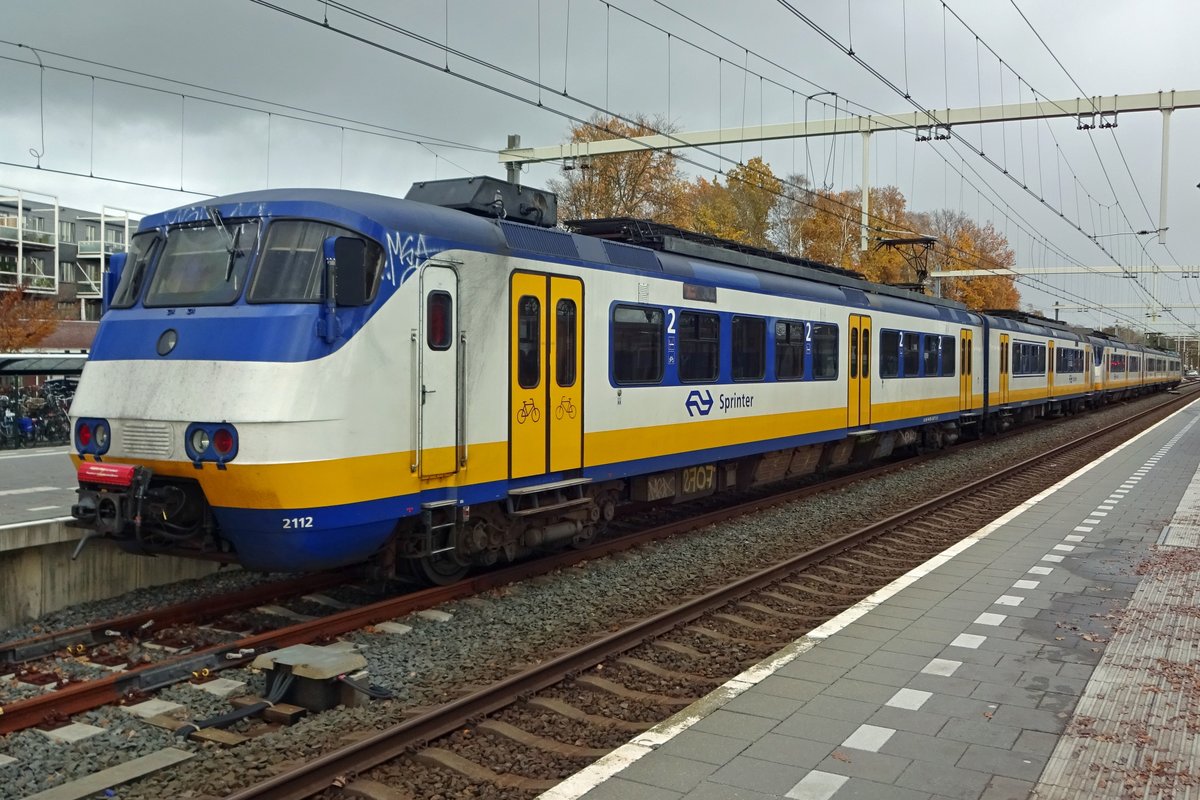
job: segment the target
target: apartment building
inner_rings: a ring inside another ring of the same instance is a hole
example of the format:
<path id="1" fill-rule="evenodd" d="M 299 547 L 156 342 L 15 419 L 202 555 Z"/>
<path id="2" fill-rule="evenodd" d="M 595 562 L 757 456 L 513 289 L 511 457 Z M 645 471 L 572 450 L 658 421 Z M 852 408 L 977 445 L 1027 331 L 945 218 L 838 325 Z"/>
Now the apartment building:
<path id="1" fill-rule="evenodd" d="M 124 210 L 105 207 L 98 211 L 89 211 L 61 206 L 56 197 L 0 188 L 0 292 L 22 286 L 30 294 L 52 296 L 62 305 L 65 319 L 98 321 L 101 311 L 101 279 L 111 255 L 124 251 L 130 236 L 135 230 L 141 215 Z"/>

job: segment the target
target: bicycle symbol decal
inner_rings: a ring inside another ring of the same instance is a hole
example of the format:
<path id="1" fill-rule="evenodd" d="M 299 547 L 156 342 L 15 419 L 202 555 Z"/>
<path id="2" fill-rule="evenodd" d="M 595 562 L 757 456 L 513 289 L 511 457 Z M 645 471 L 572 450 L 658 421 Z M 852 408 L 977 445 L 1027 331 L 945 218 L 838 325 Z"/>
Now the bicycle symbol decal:
<path id="1" fill-rule="evenodd" d="M 531 419 L 535 423 L 539 422 L 541 417 L 541 412 L 535 405 L 532 399 L 527 399 L 518 410 L 516 415 L 518 424 L 524 424 L 527 419 Z"/>
<path id="2" fill-rule="evenodd" d="M 575 419 L 577 412 L 576 407 L 568 396 L 563 396 L 559 404 L 555 410 L 555 417 L 559 420 L 563 419 L 564 414 L 571 419 Z"/>

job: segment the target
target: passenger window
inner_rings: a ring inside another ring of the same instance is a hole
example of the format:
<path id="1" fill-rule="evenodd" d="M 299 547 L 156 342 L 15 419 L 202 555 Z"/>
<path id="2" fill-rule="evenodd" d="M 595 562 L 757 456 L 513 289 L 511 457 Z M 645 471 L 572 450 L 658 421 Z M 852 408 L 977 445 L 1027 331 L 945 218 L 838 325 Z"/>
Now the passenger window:
<path id="1" fill-rule="evenodd" d="M 923 335 L 922 360 L 922 374 L 928 377 L 938 376 L 938 354 L 940 337 L 932 335 Z"/>
<path id="2" fill-rule="evenodd" d="M 943 376 L 954 376 L 956 373 L 956 350 L 953 337 L 943 336 L 941 339 L 941 361 L 940 374 Z"/>
<path id="3" fill-rule="evenodd" d="M 900 333 L 896 331 L 885 330 L 881 332 L 880 343 L 880 372 L 881 378 L 891 378 L 898 377 L 900 373 Z"/>
<path id="4" fill-rule="evenodd" d="M 905 377 L 914 377 L 919 376 L 921 355 L 920 342 L 920 335 L 916 333 L 909 332 L 902 334 L 904 367 L 904 373 Z"/>
<path id="5" fill-rule="evenodd" d="M 861 376 L 865 379 L 870 377 L 870 340 L 871 338 L 869 329 L 863 329 Z"/>
<path id="6" fill-rule="evenodd" d="M 518 300 L 518 382 L 521 388 L 528 389 L 536 388 L 540 383 L 541 372 L 540 357 L 540 302 L 537 297 L 525 295 Z"/>
<path id="7" fill-rule="evenodd" d="M 855 380 L 858 376 L 859 346 L 859 330 L 853 327 L 851 331 L 850 354 L 850 378 Z"/>
<path id="8" fill-rule="evenodd" d="M 812 323 L 812 379 L 817 380 L 833 380 L 837 378 L 838 372 L 838 329 L 836 325 Z"/>
<path id="9" fill-rule="evenodd" d="M 717 315 L 692 312 L 680 312 L 678 325 L 679 351 L 678 376 L 681 382 L 692 382 L 713 381 L 717 379 L 719 368 L 719 337 L 720 321 Z"/>
<path id="10" fill-rule="evenodd" d="M 804 324 L 799 322 L 777 321 L 775 325 L 775 379 L 780 380 L 797 380 L 804 378 Z"/>
<path id="11" fill-rule="evenodd" d="M 324 242 L 327 237 L 356 234 L 346 229 L 314 221 L 282 220 L 271 223 L 267 231 L 266 241 L 258 261 L 247 299 L 254 303 L 268 303 L 319 302 L 324 294 L 323 279 L 325 273 Z M 366 265 L 364 295 L 369 301 L 375 293 L 383 261 L 383 251 L 374 241 L 366 240 Z"/>
<path id="12" fill-rule="evenodd" d="M 432 291 L 427 298 L 427 343 L 430 349 L 440 351 L 450 349 L 452 342 L 453 319 L 452 298 L 448 293 L 443 291 Z"/>
<path id="13" fill-rule="evenodd" d="M 560 299 L 556 305 L 556 332 L 555 345 L 557 358 L 556 369 L 556 380 L 558 387 L 572 387 L 576 381 L 577 347 L 577 308 L 575 302 L 569 299 Z"/>
<path id="14" fill-rule="evenodd" d="M 615 306 L 612 313 L 613 359 L 613 381 L 618 384 L 649 384 L 661 381 L 663 372 L 663 311 L 657 308 L 629 306 Z"/>
<path id="15" fill-rule="evenodd" d="M 732 376 L 735 381 L 747 381 L 760 380 L 765 377 L 765 319 L 753 317 L 735 317 L 732 322 Z"/>

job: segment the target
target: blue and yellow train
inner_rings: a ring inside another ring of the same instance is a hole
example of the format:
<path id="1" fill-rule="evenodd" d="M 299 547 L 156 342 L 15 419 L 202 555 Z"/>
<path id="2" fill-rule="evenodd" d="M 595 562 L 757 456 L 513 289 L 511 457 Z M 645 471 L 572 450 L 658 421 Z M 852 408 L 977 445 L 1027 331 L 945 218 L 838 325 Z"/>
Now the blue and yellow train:
<path id="1" fill-rule="evenodd" d="M 416 184 L 406 200 L 334 190 L 272 190 L 229 196 L 147 217 L 111 270 L 107 306 L 71 410 L 80 488 L 74 524 L 117 539 L 128 549 L 234 560 L 251 569 L 300 571 L 374 560 L 391 569 L 402 566 L 433 583 L 454 580 L 471 567 L 595 537 L 624 501 L 676 502 L 887 455 L 900 446 L 936 447 L 1026 418 L 1062 414 L 1181 382 L 1180 357 L 1027 317 L 988 315 L 807 261 L 715 243 L 679 230 L 632 220 L 590 221 L 569 232 L 554 226 L 554 196 L 485 178 Z"/>

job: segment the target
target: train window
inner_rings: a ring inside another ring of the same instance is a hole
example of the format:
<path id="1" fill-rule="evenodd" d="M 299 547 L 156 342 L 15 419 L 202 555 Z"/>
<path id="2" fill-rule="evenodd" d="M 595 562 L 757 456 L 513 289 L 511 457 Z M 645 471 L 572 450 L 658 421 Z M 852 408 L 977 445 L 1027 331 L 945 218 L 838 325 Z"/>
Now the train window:
<path id="1" fill-rule="evenodd" d="M 921 350 L 920 345 L 920 335 L 912 332 L 902 332 L 901 337 L 904 377 L 917 377 L 920 373 Z"/>
<path id="2" fill-rule="evenodd" d="M 850 351 L 850 378 L 855 380 L 858 376 L 859 346 L 859 332 L 858 328 L 851 328 Z"/>
<path id="3" fill-rule="evenodd" d="M 940 336 L 932 335 L 923 335 L 922 360 L 922 374 L 928 377 L 938 376 Z"/>
<path id="4" fill-rule="evenodd" d="M 613 381 L 618 384 L 646 384 L 660 382 L 663 372 L 663 313 L 661 309 L 647 307 L 615 306 L 612 313 L 613 359 Z"/>
<path id="5" fill-rule="evenodd" d="M 780 380 L 798 380 L 804 378 L 804 323 L 784 321 L 775 322 L 775 379 Z"/>
<path id="6" fill-rule="evenodd" d="M 518 302 L 518 319 L 517 323 L 518 341 L 518 362 L 517 369 L 518 383 L 521 388 L 528 389 L 536 388 L 540 384 L 541 374 L 541 350 L 540 343 L 541 321 L 540 300 L 535 296 L 523 295 Z"/>
<path id="7" fill-rule="evenodd" d="M 427 298 L 427 311 L 426 315 L 427 329 L 426 341 L 430 349 L 439 351 L 450 349 L 453 339 L 453 300 L 449 293 L 442 291 L 432 291 Z"/>
<path id="8" fill-rule="evenodd" d="M 940 374 L 943 376 L 954 376 L 956 373 L 956 350 L 954 338 L 949 336 L 941 336 L 941 359 Z"/>
<path id="9" fill-rule="evenodd" d="M 149 262 L 157 251 L 159 239 L 156 232 L 150 231 L 137 234 L 131 239 L 128 257 L 117 288 L 111 303 L 112 308 L 128 308 L 136 303 L 140 294 Z"/>
<path id="10" fill-rule="evenodd" d="M 812 334 L 812 379 L 817 380 L 836 380 L 838 373 L 838 329 L 836 325 L 812 323 L 811 328 Z"/>
<path id="11" fill-rule="evenodd" d="M 556 362 L 556 380 L 558 387 L 571 387 L 576 383 L 577 343 L 577 307 L 575 301 L 568 299 L 560 299 L 556 305 L 556 323 L 555 340 Z"/>
<path id="12" fill-rule="evenodd" d="M 678 342 L 679 352 L 678 373 L 680 381 L 687 382 L 713 381 L 717 379 L 719 367 L 719 337 L 720 321 L 718 315 L 685 311 L 679 313 L 678 332 Z"/>
<path id="13" fill-rule="evenodd" d="M 732 376 L 735 381 L 747 381 L 760 380 L 765 377 L 765 348 L 766 322 L 764 318 L 734 316 L 732 322 Z"/>
<path id="14" fill-rule="evenodd" d="M 300 220 L 280 220 L 272 223 L 268 228 L 262 254 L 259 259 L 247 298 L 251 303 L 319 303 L 323 297 L 324 257 L 324 240 L 332 236 L 359 236 L 352 231 L 324 223 Z M 383 250 L 368 238 L 366 254 L 365 296 L 369 301 L 375 293 L 383 261 Z"/>
<path id="15" fill-rule="evenodd" d="M 869 329 L 864 329 L 862 333 L 863 338 L 862 343 L 862 352 L 861 375 L 865 379 L 870 377 L 870 365 L 871 361 L 870 354 L 870 340 L 871 338 Z"/>
<path id="16" fill-rule="evenodd" d="M 880 378 L 887 378 L 898 377 L 900 373 L 900 345 L 901 335 L 898 331 L 884 330 L 880 336 Z"/>
<path id="17" fill-rule="evenodd" d="M 228 220 L 222 229 L 212 225 L 174 229 L 167 238 L 148 288 L 144 303 L 147 307 L 227 305 L 236 301 L 244 287 L 250 261 L 257 243 L 260 222 L 256 219 L 247 221 Z"/>

